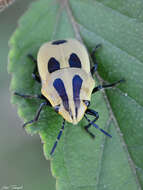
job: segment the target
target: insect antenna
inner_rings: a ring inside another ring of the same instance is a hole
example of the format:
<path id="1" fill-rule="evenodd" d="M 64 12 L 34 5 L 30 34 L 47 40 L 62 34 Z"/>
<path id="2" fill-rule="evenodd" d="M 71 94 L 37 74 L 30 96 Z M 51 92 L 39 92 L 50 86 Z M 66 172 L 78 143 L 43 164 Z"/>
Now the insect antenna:
<path id="1" fill-rule="evenodd" d="M 64 129 L 65 123 L 65 119 L 63 119 L 62 127 L 61 128 L 59 132 L 56 140 L 54 144 L 50 153 L 51 156 L 54 152 L 58 142 L 59 141 L 61 136 Z"/>
<path id="2" fill-rule="evenodd" d="M 99 127 L 99 126 L 94 123 L 94 120 L 92 121 L 88 118 L 87 117 L 85 114 L 84 116 L 89 123 L 89 125 L 91 125 L 98 129 L 103 133 L 106 135 L 111 138 L 112 136 L 108 133 L 102 129 L 100 128 Z"/>

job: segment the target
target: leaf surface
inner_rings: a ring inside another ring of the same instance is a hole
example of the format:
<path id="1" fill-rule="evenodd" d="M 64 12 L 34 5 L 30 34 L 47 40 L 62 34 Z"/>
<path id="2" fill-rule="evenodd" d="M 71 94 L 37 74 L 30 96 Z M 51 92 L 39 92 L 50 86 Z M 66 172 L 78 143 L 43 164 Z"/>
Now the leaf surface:
<path id="1" fill-rule="evenodd" d="M 18 28 L 10 40 L 11 49 L 9 55 L 9 70 L 12 74 L 11 90 L 25 94 L 40 94 L 40 90 L 41 86 L 32 79 L 31 74 L 34 68 L 34 64 L 26 56 L 29 52 L 36 58 L 38 50 L 42 43 L 57 39 L 73 38 L 77 37 L 82 39 L 89 51 L 98 44 L 101 43 L 102 47 L 97 53 L 97 59 L 99 63 L 99 75 L 108 83 L 124 78 L 126 79 L 126 83 L 120 85 L 114 89 L 110 89 L 105 92 L 99 92 L 92 96 L 91 107 L 99 112 L 100 118 L 96 124 L 107 131 L 114 137 L 110 139 L 94 128 L 90 129 L 96 136 L 95 140 L 91 139 L 89 135 L 85 133 L 84 127 L 87 123 L 84 119 L 76 126 L 66 123 L 65 129 L 54 155 L 51 159 L 52 174 L 57 178 L 57 189 L 62 190 L 66 189 L 71 190 L 116 190 L 120 189 L 125 190 L 135 190 L 140 189 L 143 184 L 143 145 L 142 141 L 143 127 L 142 123 L 143 113 L 143 101 L 142 99 L 143 85 L 142 75 L 143 71 L 143 56 L 142 52 L 143 46 L 143 38 L 141 37 L 143 32 L 142 13 L 138 12 L 138 8 L 142 5 L 141 1 L 134 1 L 134 7 L 129 5 L 129 0 L 123 4 L 121 0 L 116 5 L 113 0 L 108 1 L 100 0 L 96 1 L 90 0 L 72 0 L 68 2 L 64 0 L 60 1 L 41 0 L 32 4 L 30 8 L 20 20 Z M 61 127 L 62 119 L 59 115 L 54 112 L 52 108 L 46 107 L 42 112 L 38 123 L 27 126 L 26 131 L 31 134 L 39 133 L 43 143 L 45 156 L 48 160 L 51 149 Z M 41 102 L 37 100 L 28 100 L 13 96 L 11 101 L 18 105 L 18 112 L 20 116 L 25 122 L 34 118 L 37 109 Z M 101 78 L 97 76 L 100 84 Z"/>

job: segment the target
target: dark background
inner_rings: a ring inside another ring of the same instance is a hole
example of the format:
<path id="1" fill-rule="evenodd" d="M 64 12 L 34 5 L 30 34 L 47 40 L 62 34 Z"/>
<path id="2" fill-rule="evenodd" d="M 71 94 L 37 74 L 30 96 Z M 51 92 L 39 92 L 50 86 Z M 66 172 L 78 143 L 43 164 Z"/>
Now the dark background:
<path id="1" fill-rule="evenodd" d="M 24 13 L 27 9 L 32 0 L 17 0 L 17 1 L 0 13 L 0 190 L 7 188 L 11 190 L 14 185 L 22 189 L 27 190 L 55 190 L 55 179 L 51 176 L 50 167 L 50 163 L 44 157 L 42 144 L 38 135 L 30 136 L 22 129 L 22 122 L 17 114 L 16 106 L 12 105 L 10 102 L 10 93 L 9 89 L 11 77 L 7 72 L 8 56 L 9 49 L 8 42 L 11 36 L 15 30 L 18 25 L 18 20 Z"/>

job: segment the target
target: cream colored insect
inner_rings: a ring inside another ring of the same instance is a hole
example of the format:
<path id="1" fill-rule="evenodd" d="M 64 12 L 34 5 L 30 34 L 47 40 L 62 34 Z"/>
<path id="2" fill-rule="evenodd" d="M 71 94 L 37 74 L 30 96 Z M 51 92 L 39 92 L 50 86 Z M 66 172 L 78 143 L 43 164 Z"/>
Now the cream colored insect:
<path id="1" fill-rule="evenodd" d="M 44 43 L 40 48 L 37 56 L 37 60 L 34 59 L 32 55 L 28 55 L 31 60 L 35 63 L 35 67 L 34 71 L 32 75 L 35 80 L 41 83 L 41 95 L 32 96 L 30 95 L 25 95 L 15 92 L 15 94 L 25 98 L 39 98 L 45 100 L 40 106 L 34 119 L 28 122 L 23 125 L 24 127 L 28 124 L 38 121 L 40 114 L 41 110 L 45 105 L 52 106 L 56 112 L 57 112 L 64 118 L 63 122 L 62 127 L 57 137 L 57 139 L 50 153 L 52 155 L 56 147 L 57 143 L 61 136 L 65 124 L 65 120 L 76 125 L 84 116 L 88 123 L 84 128 L 92 138 L 96 136 L 88 130 L 91 125 L 97 128 L 105 134 L 110 137 L 112 136 L 106 132 L 95 124 L 95 122 L 99 117 L 98 112 L 88 108 L 90 104 L 91 94 L 96 92 L 104 88 L 112 87 L 119 83 L 123 81 L 123 80 L 118 81 L 112 84 L 95 86 L 95 82 L 93 78 L 93 74 L 97 69 L 97 61 L 94 59 L 95 65 L 90 69 L 90 62 L 89 55 L 85 47 L 82 43 L 75 39 L 68 39 L 64 40 L 60 40 L 49 42 Z M 94 58 L 95 50 L 101 45 L 97 45 L 93 52 L 92 51 L 91 57 Z M 94 118 L 92 121 L 87 118 L 87 114 L 94 116 Z"/>
<path id="2" fill-rule="evenodd" d="M 42 85 L 41 93 L 48 99 L 53 107 L 59 108 L 58 113 L 62 115 L 65 120 L 71 123 L 76 124 L 82 119 L 87 108 L 86 103 L 85 105 L 84 100 L 90 101 L 92 91 L 95 85 L 95 81 L 93 79 L 91 75 L 90 68 L 89 56 L 88 56 L 86 48 L 77 40 L 69 39 L 68 42 L 57 45 L 52 45 L 51 42 L 43 44 L 38 53 L 38 67 L 39 73 L 41 77 Z M 53 83 L 58 78 L 61 80 L 57 81 L 57 86 L 63 80 L 65 90 L 61 91 L 63 98 L 60 97 L 60 94 L 54 86 Z M 75 77 L 76 83 L 82 83 L 79 93 L 76 93 L 77 97 L 73 98 L 78 89 L 75 89 L 78 85 L 73 86 L 73 82 L 74 76 L 80 76 L 76 78 Z M 69 65 L 70 59 L 75 59 L 76 64 L 73 67 Z M 50 67 L 55 68 L 54 71 L 50 73 Z M 49 67 L 47 60 L 52 60 L 51 62 L 49 61 Z M 80 59 L 80 64 L 79 62 Z M 73 54 L 73 58 L 72 57 Z"/>

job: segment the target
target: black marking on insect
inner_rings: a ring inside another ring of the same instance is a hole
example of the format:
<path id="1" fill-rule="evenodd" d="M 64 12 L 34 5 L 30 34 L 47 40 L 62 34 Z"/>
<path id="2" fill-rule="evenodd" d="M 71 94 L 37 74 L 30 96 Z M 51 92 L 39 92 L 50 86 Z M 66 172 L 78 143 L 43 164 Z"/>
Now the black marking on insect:
<path id="1" fill-rule="evenodd" d="M 67 94 L 65 88 L 63 81 L 59 78 L 57 80 L 56 78 L 53 84 L 54 87 L 58 93 L 62 100 L 63 105 L 65 109 L 65 110 L 69 112 L 69 103 Z"/>
<path id="2" fill-rule="evenodd" d="M 52 56 L 48 62 L 48 69 L 49 73 L 51 73 L 55 71 L 60 69 L 60 63 L 53 57 Z"/>
<path id="3" fill-rule="evenodd" d="M 69 63 L 70 67 L 81 68 L 81 62 L 78 56 L 74 53 L 72 53 L 69 58 Z"/>
<path id="4" fill-rule="evenodd" d="M 59 45 L 67 42 L 67 40 L 56 40 L 58 41 L 54 41 L 53 40 L 52 45 Z"/>
<path id="5" fill-rule="evenodd" d="M 78 114 L 78 109 L 80 105 L 80 91 L 82 84 L 83 80 L 82 79 L 79 75 L 75 75 L 73 78 L 72 82 L 73 88 L 73 98 L 75 105 L 75 107 L 76 119 Z"/>

